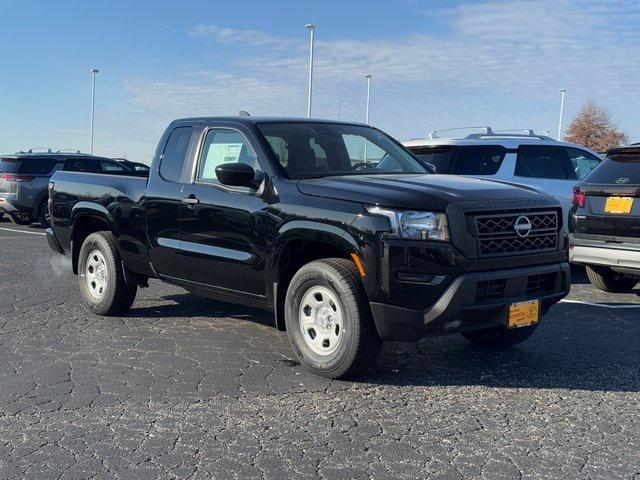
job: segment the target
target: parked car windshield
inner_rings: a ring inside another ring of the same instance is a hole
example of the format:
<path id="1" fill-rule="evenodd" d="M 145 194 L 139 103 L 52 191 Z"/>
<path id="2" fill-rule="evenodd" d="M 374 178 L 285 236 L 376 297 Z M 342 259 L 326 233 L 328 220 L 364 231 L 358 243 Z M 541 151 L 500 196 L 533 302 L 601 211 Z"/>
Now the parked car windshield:
<path id="1" fill-rule="evenodd" d="M 343 175 L 406 174 L 420 174 L 431 173 L 417 159 L 386 135 L 375 129 L 358 125 L 315 123 L 267 123 L 257 125 L 290 179 L 297 179 Z"/>

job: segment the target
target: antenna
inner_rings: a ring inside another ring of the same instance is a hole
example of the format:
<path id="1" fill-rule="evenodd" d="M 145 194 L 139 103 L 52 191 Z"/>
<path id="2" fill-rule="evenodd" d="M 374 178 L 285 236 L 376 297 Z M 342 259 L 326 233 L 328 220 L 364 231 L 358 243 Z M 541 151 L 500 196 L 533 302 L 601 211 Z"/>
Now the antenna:
<path id="1" fill-rule="evenodd" d="M 246 117 L 251 116 L 249 112 L 242 110 L 241 109 L 238 113 L 239 117 L 240 116 Z"/>

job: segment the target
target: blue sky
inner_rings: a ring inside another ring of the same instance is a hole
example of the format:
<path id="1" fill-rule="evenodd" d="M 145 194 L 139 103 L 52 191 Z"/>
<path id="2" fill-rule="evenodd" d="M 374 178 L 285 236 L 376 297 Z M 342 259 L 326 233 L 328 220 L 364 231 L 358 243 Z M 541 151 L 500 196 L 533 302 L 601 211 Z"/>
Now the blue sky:
<path id="1" fill-rule="evenodd" d="M 639 142 L 640 73 L 640 3 L 636 1 L 553 0 L 466 2 L 404 0 L 368 1 L 163 1 L 0 0 L 0 153 L 31 147 L 76 148 L 88 151 L 91 66 L 98 66 L 95 153 L 149 161 L 162 130 L 171 119 L 182 116 L 235 114 L 241 109 L 264 115 L 304 115 L 306 111 L 308 36 L 304 23 L 317 23 L 317 37 L 314 116 L 336 118 L 338 98 L 343 99 L 342 118 L 361 122 L 364 118 L 366 87 L 364 73 L 373 72 L 371 122 L 400 139 L 423 136 L 428 130 L 469 125 L 490 125 L 496 128 L 531 128 L 556 132 L 560 88 L 567 88 L 565 124 L 589 98 L 608 109 L 621 129 Z"/>

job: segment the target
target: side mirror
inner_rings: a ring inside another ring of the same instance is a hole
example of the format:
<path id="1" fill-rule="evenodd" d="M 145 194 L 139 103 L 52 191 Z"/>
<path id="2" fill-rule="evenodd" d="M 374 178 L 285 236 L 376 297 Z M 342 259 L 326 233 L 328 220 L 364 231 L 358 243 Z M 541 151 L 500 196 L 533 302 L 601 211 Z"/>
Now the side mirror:
<path id="1" fill-rule="evenodd" d="M 255 179 L 256 175 L 254 169 L 250 166 L 244 163 L 224 163 L 215 168 L 216 175 L 218 179 L 223 185 L 232 186 L 241 186 L 253 188 L 257 188 L 257 183 Z"/>
<path id="2" fill-rule="evenodd" d="M 437 169 L 435 165 L 431 163 L 427 162 L 426 161 L 426 166 L 432 169 L 434 173 L 437 173 Z"/>

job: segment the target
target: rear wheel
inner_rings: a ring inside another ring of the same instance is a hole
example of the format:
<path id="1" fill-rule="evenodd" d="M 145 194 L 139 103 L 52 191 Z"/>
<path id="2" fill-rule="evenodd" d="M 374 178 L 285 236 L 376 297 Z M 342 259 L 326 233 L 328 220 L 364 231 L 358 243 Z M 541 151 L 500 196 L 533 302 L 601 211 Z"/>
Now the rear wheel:
<path id="1" fill-rule="evenodd" d="M 633 278 L 627 277 L 621 274 L 614 272 L 610 268 L 592 266 L 586 265 L 586 271 L 587 275 L 592 285 L 601 290 L 606 292 L 617 293 L 626 293 L 631 291 L 638 282 L 638 280 Z"/>
<path id="2" fill-rule="evenodd" d="M 126 284 L 121 260 L 113 235 L 109 232 L 96 232 L 87 237 L 80 249 L 78 269 L 79 273 L 78 277 L 80 290 L 84 301 L 91 310 L 98 315 L 113 316 L 125 313 L 133 304 L 137 291 L 137 285 Z"/>
<path id="3" fill-rule="evenodd" d="M 50 226 L 49 220 L 48 209 L 48 202 L 45 198 L 41 203 L 38 209 L 38 213 L 37 220 L 42 227 L 47 228 Z"/>
<path id="4" fill-rule="evenodd" d="M 509 329 L 505 326 L 493 327 L 485 329 L 462 333 L 465 338 L 472 343 L 484 347 L 498 349 L 507 348 L 525 341 L 536 331 L 537 324 L 515 329 Z"/>
<path id="5" fill-rule="evenodd" d="M 370 367 L 374 362 L 381 349 L 382 341 L 378 335 L 373 322 L 369 306 L 355 266 L 350 260 L 334 258 L 314 261 L 304 266 L 294 275 L 287 292 L 285 306 L 286 330 L 295 355 L 306 368 L 319 375 L 331 378 L 345 378 L 355 376 Z"/>

